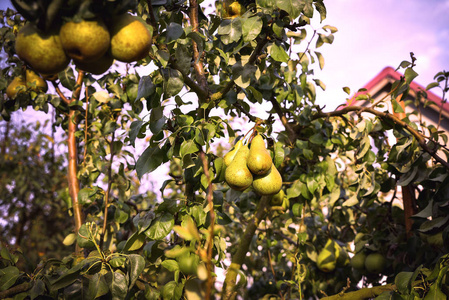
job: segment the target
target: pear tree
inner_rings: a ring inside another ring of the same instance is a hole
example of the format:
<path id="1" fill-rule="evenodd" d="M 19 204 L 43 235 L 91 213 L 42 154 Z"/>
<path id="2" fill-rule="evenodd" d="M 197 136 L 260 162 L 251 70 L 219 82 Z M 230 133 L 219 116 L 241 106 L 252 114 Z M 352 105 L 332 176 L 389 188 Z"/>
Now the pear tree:
<path id="1" fill-rule="evenodd" d="M 344 88 L 350 97 L 366 101 L 367 106 L 345 105 L 332 112 L 319 105 L 317 90 L 326 88 L 313 70 L 326 68 L 320 47 L 330 47 L 338 30 L 326 22 L 327 10 L 324 0 L 232 1 L 110 0 L 106 1 L 12 0 L 13 8 L 1 12 L 0 113 L 2 123 L 10 122 L 11 116 L 30 108 L 53 115 L 53 129 L 63 133 L 66 165 L 57 167 L 66 172 L 65 197 L 56 198 L 72 227 L 60 244 L 66 254 L 53 258 L 46 252 L 37 260 L 27 260 L 27 251 L 11 241 L 0 240 L 0 299 L 44 298 L 49 299 L 362 299 L 443 299 L 449 292 L 449 216 L 449 169 L 446 133 L 437 126 L 411 122 L 409 116 L 399 117 L 404 105 L 423 106 L 436 105 L 427 99 L 427 90 L 440 88 L 445 102 L 449 72 L 442 71 L 412 101 L 407 97 L 412 81 L 417 77 L 415 56 L 399 61 L 397 70 L 404 74 L 383 99 L 374 101 L 370 95 Z M 2 170 L 8 157 L 6 149 L 1 156 Z M 398 193 L 407 189 L 414 199 Z M 0 203 L 13 199 L 0 195 Z M 24 270 L 22 260 L 33 265 Z M 412 208 L 412 216 L 405 214 L 405 208 Z"/>

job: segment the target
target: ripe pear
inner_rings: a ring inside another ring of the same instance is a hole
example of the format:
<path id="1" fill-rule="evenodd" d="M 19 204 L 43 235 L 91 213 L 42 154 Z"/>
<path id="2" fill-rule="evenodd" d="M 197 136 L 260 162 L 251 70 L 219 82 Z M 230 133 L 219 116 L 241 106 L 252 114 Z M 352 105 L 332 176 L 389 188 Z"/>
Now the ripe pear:
<path id="1" fill-rule="evenodd" d="M 281 190 L 282 186 L 282 177 L 276 167 L 272 164 L 271 170 L 267 174 L 260 176 L 255 176 L 253 182 L 253 187 L 256 193 L 260 195 L 272 195 L 277 194 Z"/>
<path id="2" fill-rule="evenodd" d="M 44 93 L 48 90 L 48 86 L 45 80 L 36 73 L 34 71 L 27 69 L 26 72 L 26 82 L 28 87 L 35 91 Z"/>
<path id="3" fill-rule="evenodd" d="M 140 18 L 126 13 L 118 16 L 113 19 L 111 29 L 110 27 L 111 38 L 110 52 L 113 58 L 119 61 L 126 62 L 130 62 L 137 61 L 146 57 L 151 47 L 152 38 L 152 34 Z"/>
<path id="4" fill-rule="evenodd" d="M 7 86 L 6 93 L 8 97 L 8 98 L 13 99 L 17 96 L 18 93 L 25 92 L 26 90 L 26 82 L 22 76 L 16 76 L 18 77 L 14 77 L 10 84 Z"/>
<path id="5" fill-rule="evenodd" d="M 370 273 L 377 274 L 381 273 L 385 268 L 387 262 L 385 258 L 382 254 L 376 252 L 370 254 L 366 256 L 365 262 L 365 266 L 366 270 Z"/>
<path id="6" fill-rule="evenodd" d="M 350 263 L 349 255 L 348 255 L 347 251 L 336 243 L 335 242 L 337 250 L 339 251 L 335 251 L 338 253 L 337 258 L 337 266 L 345 266 Z"/>
<path id="7" fill-rule="evenodd" d="M 18 56 L 32 67 L 37 72 L 45 74 L 53 74 L 58 73 L 65 69 L 69 63 L 70 60 L 67 56 L 62 46 L 59 36 L 57 32 L 47 32 L 45 33 L 41 31 L 35 26 L 29 23 L 28 23 L 19 30 L 15 43 L 15 49 Z"/>
<path id="8" fill-rule="evenodd" d="M 75 64 L 78 68 L 82 70 L 93 74 L 98 75 L 105 73 L 112 65 L 114 61 L 112 57 L 109 53 L 105 53 L 103 56 L 96 60 L 91 62 L 85 62 L 74 60 Z"/>
<path id="9" fill-rule="evenodd" d="M 252 139 L 250 151 L 247 163 L 248 167 L 253 174 L 258 175 L 262 175 L 266 174 L 270 171 L 272 164 L 272 160 L 270 155 L 268 151 L 265 146 L 265 143 L 261 135 L 257 135 Z"/>
<path id="10" fill-rule="evenodd" d="M 110 44 L 110 35 L 108 29 L 104 23 L 99 17 L 91 20 L 83 20 L 79 22 L 69 21 L 61 26 L 59 33 L 62 45 L 68 56 L 79 62 L 85 63 L 96 60 L 103 56 L 109 48 Z"/>
<path id="11" fill-rule="evenodd" d="M 366 255 L 363 251 L 355 254 L 351 259 L 350 263 L 353 268 L 357 270 L 364 270 L 365 266 Z"/>
<path id="12" fill-rule="evenodd" d="M 253 176 L 248 168 L 246 163 L 249 153 L 249 149 L 247 145 L 243 145 L 239 149 L 230 165 L 226 168 L 225 175 L 225 179 L 228 185 L 233 189 L 238 191 L 242 191 L 248 188 L 253 182 Z"/>
<path id="13" fill-rule="evenodd" d="M 223 157 L 225 165 L 228 166 L 230 165 L 239 149 L 243 146 L 243 141 L 241 140 L 239 140 L 229 152 Z"/>
<path id="14" fill-rule="evenodd" d="M 336 268 L 337 260 L 335 249 L 335 243 L 332 239 L 328 239 L 324 248 L 322 249 L 317 258 L 317 266 L 321 271 L 326 272 L 331 272 Z"/>

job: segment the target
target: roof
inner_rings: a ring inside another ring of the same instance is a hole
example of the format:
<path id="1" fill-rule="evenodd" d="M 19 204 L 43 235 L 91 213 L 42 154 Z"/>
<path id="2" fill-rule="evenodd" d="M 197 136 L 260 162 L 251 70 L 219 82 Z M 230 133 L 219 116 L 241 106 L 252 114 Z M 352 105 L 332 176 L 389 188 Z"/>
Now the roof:
<path id="1" fill-rule="evenodd" d="M 364 94 L 370 94 L 371 96 L 382 90 L 387 85 L 392 83 L 395 81 L 400 80 L 404 75 L 398 72 L 394 69 L 391 66 L 386 67 L 377 75 L 363 87 L 364 91 L 357 92 L 354 96 L 350 98 L 344 106 L 355 105 L 359 105 L 366 100 L 356 100 L 357 96 Z M 413 81 L 410 84 L 410 95 L 415 96 L 420 91 L 425 91 L 427 94 L 427 99 L 434 102 L 437 106 L 433 105 L 429 106 L 435 110 L 439 110 L 442 104 L 445 115 L 449 116 L 449 103 L 443 102 L 443 99 L 438 96 L 430 91 L 426 91 L 426 88 L 417 83 Z"/>

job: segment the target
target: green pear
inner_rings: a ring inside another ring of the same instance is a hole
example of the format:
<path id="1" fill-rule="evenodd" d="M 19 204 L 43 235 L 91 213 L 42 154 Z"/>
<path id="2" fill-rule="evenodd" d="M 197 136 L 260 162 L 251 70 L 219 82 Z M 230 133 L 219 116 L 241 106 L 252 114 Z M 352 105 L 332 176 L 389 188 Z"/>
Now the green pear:
<path id="1" fill-rule="evenodd" d="M 27 69 L 26 72 L 26 82 L 28 87 L 35 91 L 44 93 L 48 90 L 48 86 L 45 80 L 36 73 L 34 71 Z"/>
<path id="2" fill-rule="evenodd" d="M 90 62 L 98 59 L 104 55 L 109 48 L 110 44 L 110 35 L 108 29 L 104 23 L 100 18 L 89 20 L 81 20 L 80 22 L 70 21 L 62 25 L 59 32 L 61 43 L 68 56 L 79 62 L 85 63 L 86 62 Z"/>
<path id="3" fill-rule="evenodd" d="M 353 268 L 357 270 L 363 270 L 365 269 L 365 265 L 366 255 L 363 251 L 357 253 L 351 258 L 350 263 Z"/>
<path id="4" fill-rule="evenodd" d="M 113 58 L 119 61 L 126 62 L 130 62 L 137 61 L 146 57 L 148 54 L 151 47 L 152 39 L 152 34 L 140 18 L 126 13 L 115 17 L 112 21 L 112 25 L 110 29 L 111 35 L 111 41 L 110 52 Z"/>
<path id="5" fill-rule="evenodd" d="M 14 77 L 10 84 L 7 86 L 6 93 L 8 97 L 8 98 L 13 99 L 17 96 L 18 93 L 21 93 L 26 91 L 26 82 L 22 76 L 16 76 L 18 77 Z"/>
<path id="6" fill-rule="evenodd" d="M 247 145 L 243 145 L 239 149 L 231 163 L 226 169 L 225 174 L 225 179 L 227 183 L 231 188 L 235 190 L 242 191 L 248 188 L 252 184 L 253 180 L 253 176 L 246 164 L 249 153 L 249 149 Z"/>
<path id="7" fill-rule="evenodd" d="M 331 272 L 336 268 L 337 260 L 336 254 L 335 251 L 335 243 L 332 239 L 328 239 L 324 248 L 322 249 L 317 258 L 317 266 L 321 271 L 326 272 Z"/>
<path id="8" fill-rule="evenodd" d="M 253 174 L 258 175 L 262 175 L 266 174 L 270 171 L 272 164 L 272 160 L 270 155 L 268 151 L 265 146 L 265 143 L 261 135 L 256 135 L 252 140 L 250 150 L 250 152 L 247 163 L 248 167 Z"/>
<path id="9" fill-rule="evenodd" d="M 49 32 L 45 33 L 41 31 L 35 26 L 29 23 L 28 23 L 19 30 L 15 43 L 15 49 L 18 56 L 32 67 L 37 72 L 45 74 L 54 74 L 63 71 L 68 65 L 70 60 L 67 56 L 62 46 L 58 33 L 54 32 Z"/>
<path id="10" fill-rule="evenodd" d="M 99 75 L 105 73 L 112 65 L 114 61 L 112 57 L 109 53 L 105 53 L 103 56 L 96 60 L 91 62 L 86 62 L 74 60 L 76 66 L 80 69 L 95 75 Z"/>
<path id="11" fill-rule="evenodd" d="M 284 191 L 281 189 L 277 194 L 273 195 L 270 201 L 270 205 L 273 206 L 280 206 L 282 205 L 284 201 L 285 195 Z"/>
<path id="12" fill-rule="evenodd" d="M 241 140 L 239 140 L 230 151 L 226 154 L 225 154 L 223 158 L 224 160 L 225 165 L 228 166 L 230 165 L 239 149 L 243 146 L 243 141 Z"/>
<path id="13" fill-rule="evenodd" d="M 387 262 L 385 258 L 382 254 L 376 252 L 370 254 L 366 256 L 365 263 L 365 267 L 368 272 L 374 274 L 378 274 L 382 272 L 385 268 Z"/>
<path id="14" fill-rule="evenodd" d="M 266 174 L 261 176 L 255 176 L 253 182 L 253 187 L 256 193 L 260 195 L 275 195 L 281 190 L 282 186 L 282 177 L 276 167 L 272 164 L 270 171 Z"/>
<path id="15" fill-rule="evenodd" d="M 345 266 L 350 263 L 349 255 L 348 255 L 347 251 L 336 243 L 335 243 L 338 250 L 339 251 L 335 251 L 338 252 L 337 259 L 337 266 Z"/>

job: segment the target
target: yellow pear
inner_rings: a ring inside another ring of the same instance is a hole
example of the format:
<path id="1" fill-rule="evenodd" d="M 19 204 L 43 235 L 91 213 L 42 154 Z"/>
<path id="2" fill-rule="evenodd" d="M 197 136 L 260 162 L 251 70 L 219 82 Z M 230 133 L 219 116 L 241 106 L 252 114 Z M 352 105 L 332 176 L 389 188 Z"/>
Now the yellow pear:
<path id="1" fill-rule="evenodd" d="M 21 76 L 16 76 L 7 87 L 6 92 L 7 95 L 9 99 L 14 99 L 18 93 L 25 92 L 26 90 L 26 83 L 23 77 Z"/>
<path id="2" fill-rule="evenodd" d="M 59 33 L 62 45 L 68 56 L 79 62 L 87 62 L 96 60 L 103 56 L 110 46 L 110 35 L 108 29 L 104 23 L 100 18 L 89 20 L 83 20 L 79 22 L 69 21 L 61 26 Z"/>
<path id="3" fill-rule="evenodd" d="M 225 179 L 227 183 L 231 188 L 239 191 L 243 191 L 249 187 L 253 181 L 253 177 L 252 174 L 248 168 L 246 163 L 249 153 L 249 149 L 247 145 L 243 145 L 239 149 L 232 162 L 226 169 L 225 174 Z"/>
<path id="4" fill-rule="evenodd" d="M 60 72 L 66 68 L 70 61 L 65 52 L 62 46 L 58 33 L 54 32 L 45 33 L 41 31 L 35 26 L 29 23 L 28 23 L 19 30 L 15 43 L 15 49 L 18 56 L 32 67 L 37 72 L 45 74 L 54 74 Z"/>
<path id="5" fill-rule="evenodd" d="M 270 155 L 268 151 L 265 146 L 265 143 L 261 135 L 256 135 L 252 140 L 251 144 L 250 151 L 247 163 L 248 167 L 253 174 L 258 175 L 262 175 L 266 174 L 270 171 L 272 164 L 272 160 Z"/>
<path id="6" fill-rule="evenodd" d="M 254 176 L 253 187 L 256 193 L 260 195 L 275 195 L 281 190 L 282 186 L 282 177 L 276 167 L 272 164 L 270 171 L 266 174 L 261 176 Z"/>
<path id="7" fill-rule="evenodd" d="M 34 71 L 27 69 L 26 72 L 26 83 L 28 87 L 35 91 L 44 93 L 48 90 L 48 86 L 45 80 L 36 73 Z"/>
<path id="8" fill-rule="evenodd" d="M 337 262 L 337 258 L 335 250 L 335 243 L 332 239 L 328 239 L 324 248 L 322 249 L 317 258 L 317 266 L 321 271 L 326 272 L 332 272 L 336 267 Z"/>
<path id="9" fill-rule="evenodd" d="M 111 33 L 111 39 L 110 52 L 113 58 L 119 61 L 126 62 L 130 62 L 137 61 L 146 57 L 151 47 L 152 38 L 152 34 L 140 18 L 126 13 L 118 16 L 113 19 L 110 31 Z"/>
<path id="10" fill-rule="evenodd" d="M 112 57 L 109 53 L 105 53 L 103 56 L 96 60 L 92 62 L 86 62 L 78 61 L 74 60 L 75 64 L 78 68 L 82 70 L 93 74 L 98 75 L 105 73 L 112 65 L 114 61 Z"/>
<path id="11" fill-rule="evenodd" d="M 223 157 L 225 165 L 228 166 L 230 165 L 234 158 L 236 154 L 243 144 L 242 140 L 239 140 L 229 152 Z"/>

